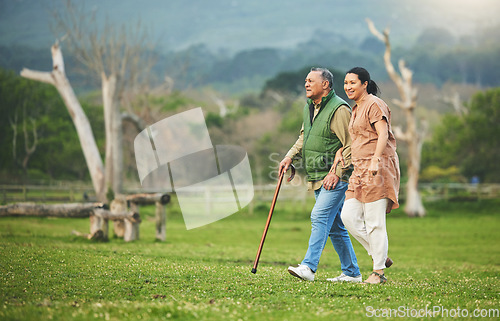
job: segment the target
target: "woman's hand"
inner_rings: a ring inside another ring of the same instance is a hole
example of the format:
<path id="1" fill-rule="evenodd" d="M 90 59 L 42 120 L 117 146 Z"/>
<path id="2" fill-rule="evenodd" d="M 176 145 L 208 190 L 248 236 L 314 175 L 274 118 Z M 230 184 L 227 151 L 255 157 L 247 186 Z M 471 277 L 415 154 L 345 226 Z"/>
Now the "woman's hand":
<path id="1" fill-rule="evenodd" d="M 343 148 L 341 148 L 336 152 L 333 164 L 330 170 L 330 172 L 336 173 L 336 168 L 339 162 L 342 164 L 342 168 L 346 166 L 345 165 L 344 159 L 342 154 L 343 150 Z"/>
<path id="2" fill-rule="evenodd" d="M 381 158 L 379 157 L 373 156 L 370 163 L 368 170 L 371 175 L 374 176 L 379 172 L 379 168 L 381 160 Z"/>

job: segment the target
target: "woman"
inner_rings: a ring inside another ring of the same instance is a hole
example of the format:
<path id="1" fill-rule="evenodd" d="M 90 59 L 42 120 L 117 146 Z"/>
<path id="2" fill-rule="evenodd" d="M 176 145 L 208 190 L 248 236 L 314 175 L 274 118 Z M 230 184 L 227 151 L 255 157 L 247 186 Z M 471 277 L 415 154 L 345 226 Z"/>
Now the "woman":
<path id="1" fill-rule="evenodd" d="M 398 197 L 400 178 L 399 161 L 396 152 L 396 141 L 391 129 L 391 113 L 386 103 L 376 96 L 379 91 L 378 87 L 364 68 L 356 67 L 347 72 L 344 81 L 344 89 L 349 99 L 355 100 L 349 127 L 349 131 L 352 140 L 351 153 L 354 170 L 350 178 L 344 206 L 342 210 L 341 217 L 348 231 L 361 243 L 373 260 L 373 271 L 363 283 L 374 284 L 385 283 L 387 279 L 384 273 L 384 269 L 392 264 L 392 260 L 387 257 L 388 251 L 388 241 L 386 227 L 386 214 L 392 210 L 399 207 Z"/>

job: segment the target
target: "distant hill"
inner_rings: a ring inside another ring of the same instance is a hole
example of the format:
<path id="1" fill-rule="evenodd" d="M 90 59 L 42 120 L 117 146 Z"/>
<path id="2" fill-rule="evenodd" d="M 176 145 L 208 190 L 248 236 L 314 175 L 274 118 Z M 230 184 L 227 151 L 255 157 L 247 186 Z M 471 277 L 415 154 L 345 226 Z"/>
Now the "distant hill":
<path id="1" fill-rule="evenodd" d="M 85 0 L 85 5 L 88 10 L 95 10 L 103 21 L 106 16 L 112 23 L 120 25 L 140 20 L 164 51 L 184 49 L 194 44 L 204 43 L 208 48 L 217 50 L 224 49 L 231 53 L 259 47 L 284 48 L 291 48 L 311 38 L 317 30 L 339 34 L 355 43 L 360 43 L 369 35 L 364 19 L 369 16 L 379 28 L 391 27 L 391 35 L 396 45 L 411 45 L 415 39 L 425 28 L 434 27 L 445 28 L 456 35 L 471 34 L 476 28 L 497 22 L 497 15 L 500 10 L 500 1 L 494 0 L 379 0 L 375 1 L 365 0 L 316 0 L 312 2 L 297 0 L 276 1 L 262 0 L 245 1 L 241 0 L 192 0 L 188 1 L 174 0 Z M 27 45 L 37 48 L 51 46 L 55 37 L 50 30 L 50 11 L 62 7 L 63 0 L 0 0 L 0 46 Z"/>
<path id="2" fill-rule="evenodd" d="M 489 72 L 500 68 L 499 22 L 495 16 L 500 10 L 500 0 L 375 0 L 316 0 L 312 2 L 293 0 L 284 1 L 200 0 L 181 1 L 177 0 L 74 0 L 78 5 L 85 4 L 84 13 L 95 12 L 100 25 L 106 20 L 118 27 L 127 23 L 136 25 L 139 20 L 158 44 L 153 55 L 159 57 L 148 79 L 153 85 L 163 82 L 166 76 L 174 80 L 175 89 L 210 87 L 229 94 L 260 91 L 268 80 L 283 72 L 294 72 L 305 67 L 322 66 L 343 72 L 354 66 L 366 66 L 375 80 L 384 81 L 388 79 L 382 60 L 383 44 L 369 33 L 365 20 L 369 16 L 380 30 L 390 26 L 394 62 L 403 57 L 414 72 L 414 81 L 418 83 L 431 83 L 440 86 L 449 81 L 480 86 L 500 86 L 500 74 Z M 50 47 L 56 38 L 50 30 L 51 11 L 64 9 L 64 0 L 0 0 L 0 68 L 13 70 L 17 73 L 24 67 L 47 71 L 51 66 Z M 87 91 L 97 87 L 88 74 L 83 76 L 76 71 L 80 68 L 76 58 L 66 51 L 65 58 L 69 77 L 77 91 Z"/>

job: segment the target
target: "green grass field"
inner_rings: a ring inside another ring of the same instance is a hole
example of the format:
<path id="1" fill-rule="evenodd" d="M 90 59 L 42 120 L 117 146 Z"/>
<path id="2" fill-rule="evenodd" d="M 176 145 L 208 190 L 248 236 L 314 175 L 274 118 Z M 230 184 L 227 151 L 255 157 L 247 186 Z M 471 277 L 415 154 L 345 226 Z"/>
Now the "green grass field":
<path id="1" fill-rule="evenodd" d="M 400 209 L 388 215 L 389 253 L 395 264 L 385 272 L 389 280 L 385 285 L 333 284 L 325 279 L 340 274 L 339 261 L 331 243 L 327 242 L 314 283 L 301 281 L 288 274 L 287 265 L 299 263 L 305 254 L 310 228 L 307 212 L 289 208 L 278 201 L 256 275 L 250 273 L 267 217 L 267 205 L 256 206 L 252 216 L 244 211 L 202 228 L 186 230 L 175 202 L 167 207 L 167 242 L 154 241 L 153 208 L 143 208 L 140 240 L 128 243 L 112 237 L 108 243 L 97 243 L 69 234 L 74 229 L 85 232 L 89 229 L 88 219 L 0 218 L 0 297 L 1 301 L 0 320 L 305 320 L 360 320 L 375 317 L 398 319 L 499 319 L 500 299 L 500 200 L 463 203 L 427 203 L 428 215 L 424 218 L 408 219 Z M 367 277 L 371 269 L 371 260 L 358 243 L 353 240 L 363 277 Z"/>

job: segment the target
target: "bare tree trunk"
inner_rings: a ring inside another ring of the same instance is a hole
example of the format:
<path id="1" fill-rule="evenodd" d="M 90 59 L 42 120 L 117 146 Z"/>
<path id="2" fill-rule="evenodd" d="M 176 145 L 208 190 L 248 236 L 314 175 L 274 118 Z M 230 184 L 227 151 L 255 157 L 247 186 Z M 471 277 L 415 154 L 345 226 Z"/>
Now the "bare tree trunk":
<path id="1" fill-rule="evenodd" d="M 444 102 L 449 104 L 453 107 L 456 114 L 461 117 L 468 114 L 468 110 L 467 109 L 463 104 L 461 98 L 460 100 L 460 95 L 458 91 L 454 91 L 451 95 L 447 95 L 443 96 L 443 100 Z"/>
<path id="2" fill-rule="evenodd" d="M 82 1 L 65 0 L 65 11 L 54 10 L 54 22 L 56 31 L 64 33 L 70 49 L 88 71 L 101 78 L 101 82 L 105 121 L 106 150 L 104 160 L 104 195 L 109 187 L 115 195 L 121 193 L 123 186 L 123 138 L 122 118 L 120 112 L 120 101 L 126 87 L 131 88 L 141 79 L 141 75 L 147 75 L 153 65 L 153 59 L 146 57 L 145 53 L 153 47 L 149 44 L 147 32 L 142 28 L 140 23 L 132 26 L 129 20 L 125 25 L 117 26 L 107 21 L 104 26 L 97 22 L 97 10 L 87 11 Z"/>
<path id="3" fill-rule="evenodd" d="M 28 169 L 28 164 L 29 160 L 36 149 L 38 141 L 38 139 L 35 120 L 31 119 L 30 119 L 32 123 L 33 127 L 33 143 L 31 147 L 29 145 L 29 135 L 27 130 L 26 121 L 26 114 L 24 117 L 23 124 L 24 137 L 25 147 L 25 151 L 26 153 L 24 158 L 22 164 L 23 169 L 26 176 Z"/>
<path id="4" fill-rule="evenodd" d="M 17 203 L 4 206 L 0 206 L 0 217 L 9 216 L 27 216 L 50 217 L 85 218 L 91 215 L 96 207 L 102 206 L 102 203 L 55 204 L 46 204 L 24 203 Z"/>
<path id="5" fill-rule="evenodd" d="M 115 199 L 110 203 L 110 209 L 111 213 L 119 213 L 126 212 L 127 210 L 127 202 L 124 195 L 118 194 L 120 195 L 115 195 Z M 124 237 L 125 231 L 125 225 L 124 220 L 116 220 L 114 221 L 113 222 L 113 227 L 114 233 L 116 237 Z"/>
<path id="6" fill-rule="evenodd" d="M 406 200 L 405 211 L 409 217 L 417 216 L 421 217 L 425 215 L 425 210 L 418 189 L 418 184 L 420 171 L 421 151 L 423 142 L 423 138 L 416 134 L 416 128 L 415 117 L 412 115 L 407 115 L 407 130 L 408 136 L 415 135 L 413 139 L 407 139 L 406 141 L 408 145 L 408 162 L 407 160 L 408 180 L 406 186 Z M 411 112 L 406 109 L 407 114 Z"/>
<path id="7" fill-rule="evenodd" d="M 406 200 L 405 211 L 409 217 L 425 216 L 425 211 L 418 188 L 422 145 L 425 134 L 425 128 L 418 131 L 416 122 L 415 109 L 417 105 L 417 90 L 413 87 L 412 80 L 413 73 L 410 69 L 406 67 L 403 60 L 399 60 L 399 66 L 400 76 L 396 71 L 391 61 L 391 47 L 389 39 L 389 30 L 385 29 L 383 34 L 378 31 L 371 20 L 367 19 L 368 26 L 372 34 L 385 44 L 384 61 L 386 69 L 390 77 L 397 87 L 400 95 L 401 100 L 395 99 L 393 102 L 405 111 L 407 128 L 404 133 L 400 127 L 394 128 L 394 132 L 397 138 L 407 143 L 409 152 L 407 161 L 408 173 L 408 181 L 406 187 Z"/>
<path id="8" fill-rule="evenodd" d="M 28 163 L 31 157 L 36 150 L 38 142 L 38 138 L 37 134 L 36 123 L 34 119 L 30 118 L 32 124 L 33 142 L 30 146 L 28 129 L 26 123 L 26 107 L 24 102 L 23 107 L 23 116 L 22 125 L 24 136 L 24 145 L 25 155 L 21 163 L 17 158 L 17 138 L 18 134 L 17 127 L 18 115 L 16 111 L 14 121 L 11 119 L 9 119 L 10 124 L 13 131 L 13 159 L 16 164 L 20 164 L 26 177 L 28 168 Z"/>
<path id="9" fill-rule="evenodd" d="M 13 139 L 12 144 L 13 148 L 12 149 L 13 158 L 16 162 L 17 160 L 17 122 L 18 118 L 17 111 L 16 111 L 14 119 L 14 121 L 11 121 L 13 120 L 9 118 L 9 120 L 11 127 L 13 131 Z"/>
<path id="10" fill-rule="evenodd" d="M 101 76 L 105 126 L 106 146 L 105 161 L 106 183 L 107 188 L 111 188 L 115 194 L 122 193 L 123 179 L 122 175 L 123 169 L 123 139 L 122 116 L 119 110 L 118 98 L 117 96 L 119 84 L 119 77 L 112 73 L 108 78 L 103 72 Z"/>
<path id="11" fill-rule="evenodd" d="M 156 207 L 155 215 L 156 221 L 155 228 L 156 226 L 156 240 L 162 241 L 166 241 L 166 213 L 165 206 L 170 200 L 170 195 L 168 194 L 154 193 L 156 194 L 138 194 L 128 195 L 126 198 L 129 203 L 130 201 L 130 209 L 135 212 L 139 212 L 139 205 L 153 204 L 154 203 Z"/>
<path id="12" fill-rule="evenodd" d="M 91 221 L 90 234 L 86 235 L 89 239 L 104 241 L 108 240 L 108 220 L 117 221 L 123 221 L 125 226 L 124 233 L 124 241 L 130 241 L 138 239 L 139 235 L 139 225 L 141 221 L 139 213 L 131 211 L 118 212 L 114 212 L 100 208 L 96 208 L 92 213 L 90 217 L 95 219 Z"/>
<path id="13" fill-rule="evenodd" d="M 140 220 L 136 220 L 126 219 L 124 221 L 125 226 L 124 241 L 127 242 L 135 240 L 138 240 L 140 235 L 139 230 L 139 228 Z"/>
<path id="14" fill-rule="evenodd" d="M 121 115 L 122 119 L 122 123 L 123 121 L 127 121 L 130 122 L 134 126 L 138 133 L 139 132 L 140 132 L 146 128 L 146 126 L 145 121 L 138 116 L 132 113 L 122 113 Z"/>
<path id="15" fill-rule="evenodd" d="M 103 72 L 101 75 L 101 85 L 103 102 L 105 133 L 105 157 L 104 155 L 105 184 L 107 189 L 113 189 L 113 164 L 112 160 L 113 152 L 112 145 L 113 147 L 112 140 L 113 134 L 111 129 L 112 115 L 113 110 L 110 105 L 112 105 L 113 100 L 114 99 L 107 94 L 111 91 L 113 92 L 116 85 L 116 79 L 113 77 L 107 78 Z M 111 203 L 112 199 L 109 200 Z"/>
<path id="16" fill-rule="evenodd" d="M 69 112 L 77 131 L 80 142 L 90 174 L 95 192 L 99 201 L 104 202 L 106 201 L 105 189 L 104 168 L 89 121 L 82 108 L 65 74 L 63 56 L 59 45 L 57 42 L 52 46 L 53 72 L 42 72 L 30 70 L 25 68 L 21 72 L 21 76 L 26 78 L 51 84 L 56 87 L 64 102 Z"/>
<path id="17" fill-rule="evenodd" d="M 154 204 L 159 201 L 162 205 L 168 204 L 170 201 L 170 195 L 168 194 L 156 193 L 152 194 L 135 194 L 127 195 L 126 198 L 127 201 L 132 203 L 136 203 L 138 205 L 143 205 Z"/>

